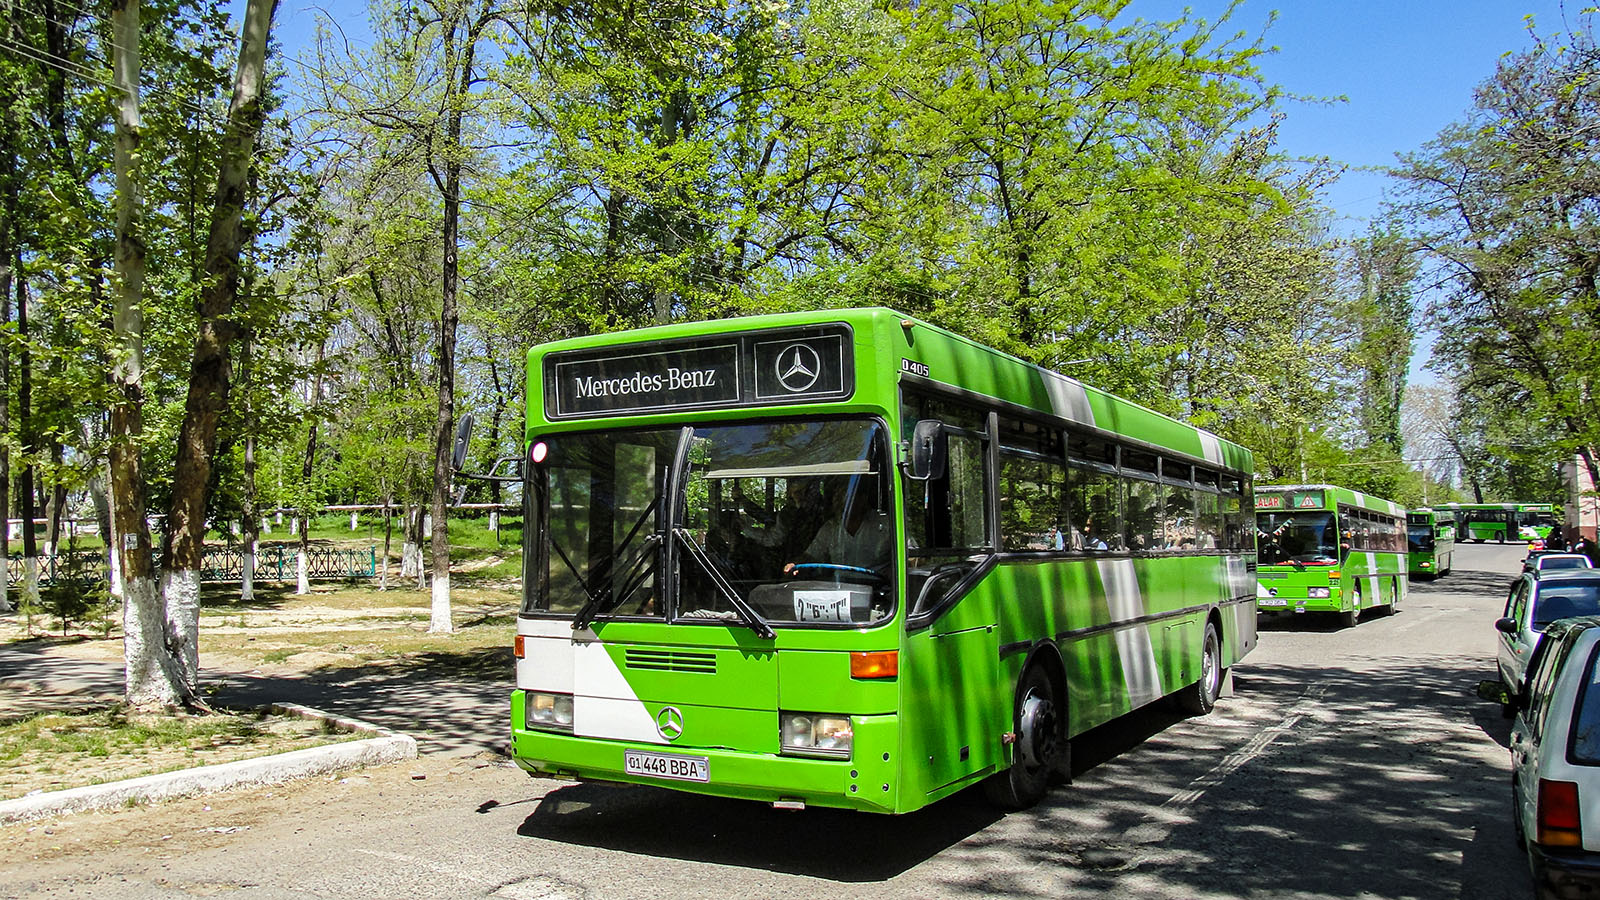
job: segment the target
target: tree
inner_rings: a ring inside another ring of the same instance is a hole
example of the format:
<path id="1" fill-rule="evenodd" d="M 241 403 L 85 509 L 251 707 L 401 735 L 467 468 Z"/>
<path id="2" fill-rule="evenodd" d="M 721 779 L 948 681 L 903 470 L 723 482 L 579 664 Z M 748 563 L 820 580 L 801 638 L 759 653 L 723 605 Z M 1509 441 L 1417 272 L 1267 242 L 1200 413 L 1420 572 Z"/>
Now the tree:
<path id="1" fill-rule="evenodd" d="M 1448 127 L 1416 153 L 1404 155 L 1394 173 L 1406 189 L 1398 208 L 1430 260 L 1429 273 L 1443 294 L 1426 312 L 1439 331 L 1433 367 L 1454 381 L 1464 407 L 1519 411 L 1521 421 L 1558 436 L 1556 458 L 1578 457 L 1592 476 L 1600 476 L 1600 393 L 1594 382 L 1600 370 L 1600 215 L 1595 199 L 1600 193 L 1600 80 L 1593 77 L 1600 63 L 1590 15 L 1558 43 L 1535 39 L 1533 49 L 1506 57 L 1476 92 L 1474 106 L 1465 120 Z"/>

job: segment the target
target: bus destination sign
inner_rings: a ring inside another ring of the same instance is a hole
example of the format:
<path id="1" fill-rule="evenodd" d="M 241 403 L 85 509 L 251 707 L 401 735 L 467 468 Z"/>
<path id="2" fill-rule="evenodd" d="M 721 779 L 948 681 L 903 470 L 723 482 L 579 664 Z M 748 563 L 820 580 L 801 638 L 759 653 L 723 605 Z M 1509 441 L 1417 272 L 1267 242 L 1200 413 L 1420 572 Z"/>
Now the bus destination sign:
<path id="1" fill-rule="evenodd" d="M 1319 509 L 1324 507 L 1324 495 L 1322 491 L 1307 491 L 1305 492 L 1279 493 L 1256 493 L 1255 504 L 1257 510 L 1280 509 Z"/>
<path id="2" fill-rule="evenodd" d="M 798 403 L 847 398 L 854 391 L 848 328 L 837 326 L 713 336 L 689 341 L 616 347 L 603 351 L 573 351 L 548 355 L 545 362 L 546 409 L 553 419 L 664 411 Z"/>

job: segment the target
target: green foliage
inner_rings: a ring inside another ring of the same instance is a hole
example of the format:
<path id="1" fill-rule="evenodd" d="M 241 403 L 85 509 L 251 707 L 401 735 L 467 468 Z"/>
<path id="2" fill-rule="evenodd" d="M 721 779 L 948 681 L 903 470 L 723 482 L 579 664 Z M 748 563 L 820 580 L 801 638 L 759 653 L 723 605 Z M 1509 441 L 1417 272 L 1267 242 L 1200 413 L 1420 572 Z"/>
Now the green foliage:
<path id="1" fill-rule="evenodd" d="M 1517 466 L 1522 450 L 1536 452 L 1534 469 L 1549 472 L 1553 461 L 1579 454 L 1592 473 L 1600 474 L 1600 393 L 1593 382 L 1600 371 L 1600 258 L 1594 184 L 1600 183 L 1600 136 L 1591 125 L 1600 117 L 1600 52 L 1594 37 L 1592 15 L 1585 13 L 1570 33 L 1502 59 L 1494 76 L 1480 85 L 1467 118 L 1444 129 L 1419 152 L 1405 156 L 1396 174 L 1408 188 L 1400 209 L 1430 254 L 1432 275 L 1447 287 L 1427 311 L 1440 334 L 1432 365 L 1452 381 L 1461 399 L 1460 439 L 1473 488 L 1494 494 L 1497 480 L 1507 489 L 1533 490 L 1545 477 Z"/>

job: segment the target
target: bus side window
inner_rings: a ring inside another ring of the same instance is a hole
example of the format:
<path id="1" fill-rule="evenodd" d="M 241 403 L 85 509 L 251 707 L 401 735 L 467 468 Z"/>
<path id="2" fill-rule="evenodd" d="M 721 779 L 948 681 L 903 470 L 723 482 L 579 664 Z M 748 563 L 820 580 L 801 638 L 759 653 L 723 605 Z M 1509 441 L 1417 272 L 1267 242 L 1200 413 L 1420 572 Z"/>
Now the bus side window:
<path id="1" fill-rule="evenodd" d="M 926 482 L 906 481 L 905 526 L 908 555 L 912 558 L 956 554 L 938 551 L 974 551 L 988 547 L 986 435 L 987 415 L 967 405 L 907 392 L 902 399 L 902 436 L 908 440 L 917 422 L 925 418 L 938 419 L 947 426 L 948 455 L 945 476 Z"/>

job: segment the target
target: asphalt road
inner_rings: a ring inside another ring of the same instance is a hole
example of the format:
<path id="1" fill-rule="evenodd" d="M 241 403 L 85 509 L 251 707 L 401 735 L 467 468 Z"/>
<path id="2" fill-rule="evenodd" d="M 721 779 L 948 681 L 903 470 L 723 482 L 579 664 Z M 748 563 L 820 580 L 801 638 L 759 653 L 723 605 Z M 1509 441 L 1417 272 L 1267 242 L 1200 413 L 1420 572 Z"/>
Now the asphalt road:
<path id="1" fill-rule="evenodd" d="M 658 790 L 533 780 L 493 757 L 436 756 L 340 778 L 0 829 L 0 897 L 473 897 L 510 898 L 843 897 L 1518 898 L 1531 896 L 1524 858 L 1513 846 L 1508 801 L 1507 723 L 1473 689 L 1493 672 L 1493 622 L 1521 554 L 1520 548 L 1471 544 L 1458 552 L 1454 575 L 1416 585 L 1399 613 L 1346 629 L 1301 617 L 1263 622 L 1260 647 L 1235 670 L 1234 690 L 1208 718 L 1183 719 L 1162 710 L 1137 714 L 1074 742 L 1075 778 L 1033 811 L 998 817 L 973 796 L 961 795 L 909 816 L 894 818 L 820 810 L 794 813 Z"/>

